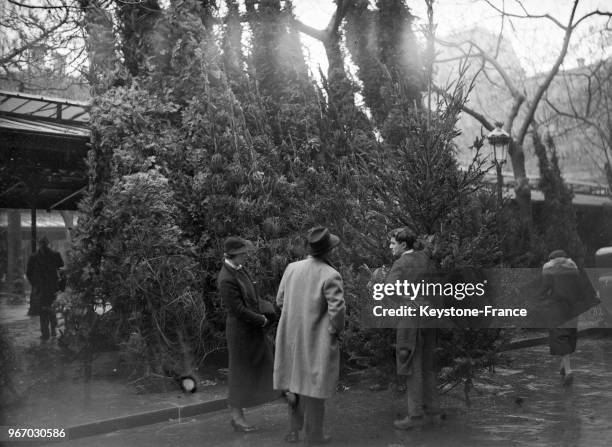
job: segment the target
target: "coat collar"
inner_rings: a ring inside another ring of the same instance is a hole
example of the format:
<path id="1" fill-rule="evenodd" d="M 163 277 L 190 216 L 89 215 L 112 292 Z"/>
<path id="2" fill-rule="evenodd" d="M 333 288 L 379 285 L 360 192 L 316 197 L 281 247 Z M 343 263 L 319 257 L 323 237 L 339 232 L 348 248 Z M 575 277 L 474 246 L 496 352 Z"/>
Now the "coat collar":
<path id="1" fill-rule="evenodd" d="M 225 258 L 222 267 L 224 269 L 231 275 L 237 279 L 241 277 L 245 277 L 252 282 L 252 280 L 249 271 L 242 265 L 237 268 L 233 266 L 234 264 L 227 263 Z"/>
<path id="2" fill-rule="evenodd" d="M 544 264 L 543 269 L 543 274 L 560 274 L 564 273 L 577 272 L 578 270 L 577 266 L 572 259 L 560 257 L 551 260 Z"/>
<path id="3" fill-rule="evenodd" d="M 312 260 L 324 263 L 328 265 L 334 269 L 337 270 L 336 266 L 331 262 L 327 256 L 320 257 L 316 257 L 311 255 L 308 255 L 307 258 Z"/>
<path id="4" fill-rule="evenodd" d="M 230 259 L 226 258 L 224 258 L 224 264 L 228 266 L 232 269 L 236 271 L 243 269 L 243 265 L 237 265 L 233 263 Z"/>

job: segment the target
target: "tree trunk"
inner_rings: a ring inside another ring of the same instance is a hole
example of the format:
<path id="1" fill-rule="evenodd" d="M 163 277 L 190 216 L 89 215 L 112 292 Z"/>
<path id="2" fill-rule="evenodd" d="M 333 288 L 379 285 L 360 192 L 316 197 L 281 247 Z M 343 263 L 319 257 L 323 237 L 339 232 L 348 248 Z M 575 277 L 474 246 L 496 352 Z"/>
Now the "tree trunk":
<path id="1" fill-rule="evenodd" d="M 7 253 L 8 257 L 7 262 L 7 275 L 6 282 L 11 292 L 14 291 L 15 281 L 23 277 L 23 264 L 21 254 L 21 214 L 19 210 L 9 210 L 8 213 L 7 244 Z"/>
<path id="2" fill-rule="evenodd" d="M 525 165 L 525 157 L 522 145 L 517 144 L 515 140 L 511 139 L 509 147 L 509 153 L 516 183 L 515 186 L 516 201 L 519 206 L 521 221 L 526 227 L 530 227 L 532 223 L 531 189 L 527 176 Z"/>
<path id="3" fill-rule="evenodd" d="M 161 10 L 157 0 L 142 0 L 138 2 L 118 2 L 117 11 L 117 15 L 120 21 L 119 25 L 121 36 L 122 51 L 124 58 L 124 64 L 133 76 L 139 75 L 144 68 L 145 59 L 157 48 L 153 47 L 150 34 L 155 29 L 155 23 L 161 15 Z"/>
<path id="4" fill-rule="evenodd" d="M 85 15 L 84 19 L 87 38 L 86 44 L 89 57 L 89 71 L 88 80 L 93 90 L 92 94 L 95 95 L 100 92 L 107 90 L 112 84 L 116 75 L 114 72 L 117 67 L 117 58 L 115 54 L 115 39 L 112 19 L 110 15 L 101 5 L 100 0 L 79 0 Z"/>

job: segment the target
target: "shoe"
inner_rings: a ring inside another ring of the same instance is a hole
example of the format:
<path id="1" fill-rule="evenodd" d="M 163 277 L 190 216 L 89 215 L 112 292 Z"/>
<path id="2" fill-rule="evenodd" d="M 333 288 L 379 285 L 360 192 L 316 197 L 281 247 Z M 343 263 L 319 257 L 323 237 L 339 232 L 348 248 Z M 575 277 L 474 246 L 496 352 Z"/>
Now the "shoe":
<path id="1" fill-rule="evenodd" d="M 49 338 L 49 335 L 41 335 L 40 338 L 42 341 L 46 341 L 49 340 L 50 336 Z"/>
<path id="2" fill-rule="evenodd" d="M 568 372 L 570 373 L 566 374 L 564 378 L 562 383 L 564 387 L 566 387 L 570 386 L 573 382 L 574 377 L 573 372 Z"/>
<path id="3" fill-rule="evenodd" d="M 425 425 L 425 421 L 423 416 L 419 416 L 413 417 L 407 416 L 403 419 L 397 420 L 393 423 L 396 428 L 402 430 L 407 430 L 424 426 Z"/>
<path id="4" fill-rule="evenodd" d="M 290 443 L 298 443 L 299 441 L 299 432 L 297 431 L 290 431 L 290 432 L 286 434 L 284 438 L 285 442 Z"/>
<path id="5" fill-rule="evenodd" d="M 559 371 L 559 373 L 561 376 L 565 376 L 566 372 L 565 373 L 565 368 L 563 367 L 561 367 Z"/>
<path id="6" fill-rule="evenodd" d="M 233 427 L 234 431 L 239 432 L 246 433 L 256 431 L 257 429 L 255 426 L 238 424 L 233 418 L 230 422 L 231 426 Z"/>
<path id="7" fill-rule="evenodd" d="M 328 435 L 321 435 L 323 436 L 317 438 L 311 439 L 306 439 L 305 441 L 306 445 L 322 445 L 330 443 L 332 441 L 332 437 Z"/>

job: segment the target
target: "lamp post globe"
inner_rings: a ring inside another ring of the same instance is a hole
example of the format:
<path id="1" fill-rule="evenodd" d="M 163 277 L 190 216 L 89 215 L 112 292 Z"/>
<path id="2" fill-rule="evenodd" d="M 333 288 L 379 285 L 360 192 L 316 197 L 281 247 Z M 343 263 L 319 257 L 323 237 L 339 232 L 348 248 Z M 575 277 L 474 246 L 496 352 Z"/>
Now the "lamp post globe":
<path id="1" fill-rule="evenodd" d="M 497 121 L 495 124 L 496 127 L 487 135 L 487 139 L 489 143 L 493 148 L 493 153 L 496 164 L 502 165 L 506 162 L 507 154 L 510 141 L 510 136 L 507 132 L 502 129 L 503 123 Z"/>

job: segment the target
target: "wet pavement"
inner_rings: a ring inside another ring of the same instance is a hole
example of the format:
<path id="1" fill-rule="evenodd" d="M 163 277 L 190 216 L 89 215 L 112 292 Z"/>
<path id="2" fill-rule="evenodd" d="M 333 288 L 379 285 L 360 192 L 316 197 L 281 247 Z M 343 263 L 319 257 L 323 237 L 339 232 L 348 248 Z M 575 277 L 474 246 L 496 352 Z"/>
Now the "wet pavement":
<path id="1" fill-rule="evenodd" d="M 169 408 L 196 404 L 225 397 L 225 387 L 212 387 L 193 395 L 187 395 L 178 390 L 162 393 L 137 394 L 132 386 L 117 381 L 101 380 L 93 380 L 86 382 L 79 378 L 74 378 L 56 383 L 45 382 L 40 385 L 46 389 L 37 392 L 32 389 L 20 404 L 9 407 L 3 416 L 1 424 L 13 426 L 34 425 L 49 427 L 71 427 L 148 412 L 153 412 Z"/>
<path id="2" fill-rule="evenodd" d="M 326 420 L 328 431 L 335 437 L 332 445 L 345 446 L 427 447 L 432 446 L 567 446 L 602 447 L 612 445 L 612 342 L 608 339 L 581 340 L 573 362 L 576 378 L 571 387 L 562 387 L 557 359 L 548 355 L 547 347 L 541 346 L 512 352 L 513 361 L 509 368 L 498 368 L 496 373 L 485 373 L 476 381 L 472 396 L 472 406 L 468 409 L 458 393 L 444 396 L 443 404 L 450 415 L 440 427 L 427 427 L 417 431 L 400 432 L 392 428 L 392 420 L 403 412 L 403 396 L 395 390 L 373 392 L 358 386 L 337 394 L 328 405 Z M 247 434 L 234 433 L 229 425 L 229 414 L 225 411 L 211 413 L 192 418 L 156 424 L 94 437 L 52 444 L 58 446 L 93 446 L 108 447 L 161 445 L 166 446 L 287 446 L 282 439 L 286 429 L 286 408 L 280 401 L 246 411 L 248 420 L 260 428 L 259 432 Z"/>
<path id="3" fill-rule="evenodd" d="M 8 304 L 0 299 L 0 323 L 8 328 L 17 359 L 13 382 L 19 396 L 10 395 L 12 402 L 1 402 L 0 415 L 0 425 L 15 427 L 38 425 L 48 427 L 71 427 L 171 408 L 177 408 L 225 398 L 225 387 L 214 383 L 201 383 L 197 394 L 184 394 L 174 384 L 170 384 L 168 392 L 150 393 L 140 393 L 137 386 L 120 375 L 118 353 L 103 353 L 94 360 L 92 380 L 85 382 L 81 363 L 64 361 L 56 337 L 44 342 L 40 339 L 39 318 L 27 316 L 27 304 Z"/>
<path id="4" fill-rule="evenodd" d="M 517 350 L 507 353 L 514 361 L 505 368 L 497 368 L 495 374 L 485 373 L 479 376 L 471 396 L 472 406 L 468 409 L 460 392 L 454 390 L 443 398 L 449 418 L 441 427 L 429 427 L 413 432 L 399 432 L 392 429 L 392 419 L 403 415 L 403 395 L 395 390 L 372 392 L 362 383 L 336 395 L 328 404 L 327 427 L 334 436 L 334 446 L 473 446 L 612 446 L 612 367 L 612 338 L 594 340 L 580 338 L 574 361 L 576 380 L 569 389 L 561 386 L 557 360 L 549 355 L 545 346 Z M 77 365 L 61 362 L 56 340 L 42 343 L 39 337 L 38 318 L 26 316 L 27 304 L 9 305 L 0 302 L 0 324 L 8 325 L 19 359 L 21 369 L 15 380 L 22 397 L 18 404 L 9 406 L 1 416 L 0 425 L 42 424 L 61 427 L 74 426 L 216 399 L 225 396 L 224 386 L 201 387 L 194 396 L 177 392 L 140 394 L 115 372 L 117 357 L 102 355 L 94 366 L 94 380 L 85 383 Z M 248 420 L 262 428 L 260 432 L 243 435 L 232 432 L 227 411 L 212 413 L 79 439 L 52 445 L 77 446 L 266 446 L 282 446 L 287 417 L 285 406 L 280 401 L 247 411 Z M 546 334 L 529 331 L 519 336 L 531 338 Z"/>
<path id="5" fill-rule="evenodd" d="M 28 305 L 25 298 L 19 299 L 17 303 L 9 303 L 9 297 L 1 296 L 0 301 L 0 324 L 4 324 L 21 321 L 30 320 L 30 318 L 27 314 Z"/>

